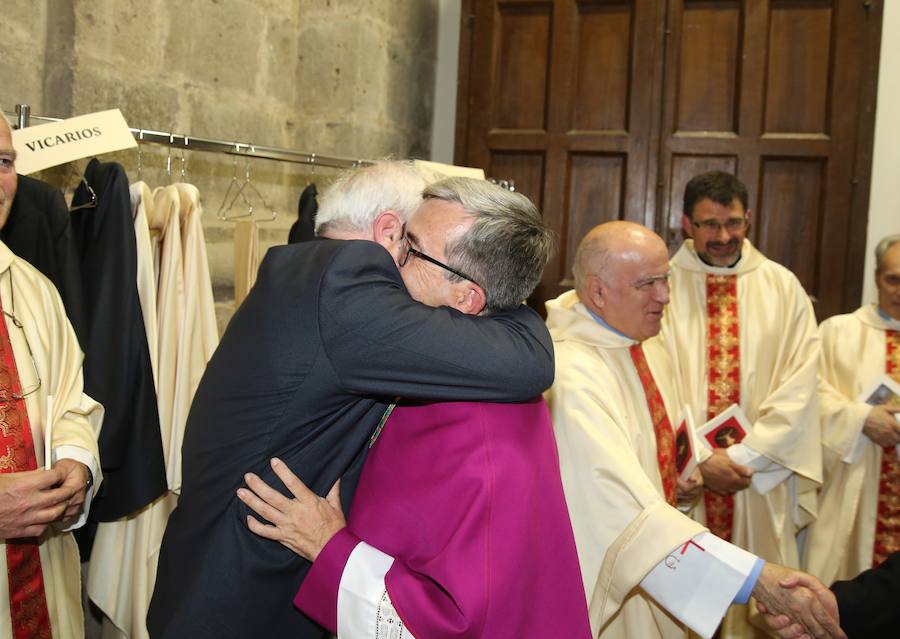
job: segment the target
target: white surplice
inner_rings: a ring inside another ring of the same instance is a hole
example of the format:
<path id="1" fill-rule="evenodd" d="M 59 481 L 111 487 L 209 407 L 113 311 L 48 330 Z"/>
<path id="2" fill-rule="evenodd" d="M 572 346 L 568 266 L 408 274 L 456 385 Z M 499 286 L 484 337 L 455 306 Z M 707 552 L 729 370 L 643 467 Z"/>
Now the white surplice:
<path id="1" fill-rule="evenodd" d="M 656 436 L 645 393 L 628 348 L 638 342 L 618 334 L 599 324 L 580 301 L 573 290 L 547 303 L 547 321 L 554 343 L 557 377 L 547 394 L 559 451 L 563 485 L 574 531 L 593 633 L 605 639 L 637 637 L 644 639 L 686 637 L 688 630 L 661 606 L 684 613 L 679 619 L 709 637 L 742 584 L 746 572 L 732 571 L 728 561 L 721 560 L 729 575 L 721 578 L 711 569 L 700 583 L 676 584 L 667 581 L 673 574 L 664 564 L 668 560 L 678 563 L 695 557 L 672 551 L 705 534 L 703 526 L 666 503 L 658 464 Z M 642 343 L 645 355 L 669 414 L 678 397 L 667 354 L 655 338 Z M 754 559 L 731 547 L 744 569 Z M 713 539 L 728 554 L 729 544 Z"/>
<path id="2" fill-rule="evenodd" d="M 886 353 L 885 335 L 887 330 L 900 331 L 900 320 L 886 320 L 879 315 L 875 304 L 861 307 L 851 314 L 833 316 L 821 323 L 822 353 L 820 365 L 820 403 L 825 470 L 825 483 L 820 496 L 818 520 L 811 525 L 807 540 L 804 568 L 828 584 L 839 579 L 849 579 L 872 566 L 880 478 L 883 454 L 897 454 L 893 446 L 886 451 L 862 433 L 864 423 L 872 407 L 857 398 L 885 375 Z"/>
<path id="3" fill-rule="evenodd" d="M 820 344 L 811 302 L 797 279 L 789 270 L 765 257 L 745 239 L 740 260 L 731 268 L 709 266 L 700 260 L 691 241 L 687 239 L 671 261 L 671 301 L 666 311 L 660 336 L 671 356 L 686 400 L 693 407 L 695 424 L 707 421 L 708 384 L 706 283 L 708 274 L 737 275 L 740 346 L 740 404 L 753 427 L 741 443 L 729 449 L 730 457 L 766 470 L 755 477 L 753 486 L 735 494 L 732 542 L 767 560 L 797 568 L 799 561 L 795 533 L 816 517 L 816 490 L 822 479 L 821 446 L 817 399 L 817 366 Z M 745 622 L 753 607 L 733 609 L 726 619 L 723 637 L 763 637 Z M 706 521 L 702 503 L 694 512 L 700 521 Z M 761 495 L 760 487 L 769 477 L 773 479 Z"/>
<path id="4" fill-rule="evenodd" d="M 102 479 L 97 441 L 103 417 L 103 408 L 83 392 L 82 353 L 57 291 L 43 275 L 0 243 L 0 295 L 5 313 L 14 313 L 23 326 L 19 330 L 8 317 L 7 326 L 22 389 L 34 388 L 38 382 L 35 372 L 40 376 L 40 387 L 25 398 L 38 469 L 45 466 L 46 433 L 50 433 L 49 447 L 54 458 L 71 458 L 86 464 L 93 474 L 94 486 L 85 505 L 84 514 L 68 527 L 54 526 L 42 538 L 39 551 L 53 639 L 79 639 L 85 636 L 81 597 L 80 557 L 76 543 L 69 530 L 84 523 L 91 499 Z M 11 632 L 9 604 L 8 579 L 4 578 L 0 580 L 0 630 L 0 637 Z M 5 541 L 0 539 L 0 571 L 7 572 Z M 52 415 L 47 416 L 48 394 L 53 396 Z"/>

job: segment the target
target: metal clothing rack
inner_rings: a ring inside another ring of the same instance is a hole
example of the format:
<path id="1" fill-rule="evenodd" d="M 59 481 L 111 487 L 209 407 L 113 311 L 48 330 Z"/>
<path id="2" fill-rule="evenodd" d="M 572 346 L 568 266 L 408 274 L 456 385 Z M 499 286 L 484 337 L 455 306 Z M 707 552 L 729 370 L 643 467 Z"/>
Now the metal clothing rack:
<path id="1" fill-rule="evenodd" d="M 186 150 L 202 151 L 304 164 L 312 167 L 319 166 L 338 168 L 352 168 L 374 164 L 370 160 L 365 160 L 323 155 L 288 149 L 238 142 L 232 142 L 138 128 L 130 128 L 131 132 L 139 142 L 163 145 Z M 18 104 L 14 114 L 5 112 L 5 115 L 13 120 L 18 130 L 32 125 L 34 121 L 41 123 L 57 122 L 63 120 L 59 118 L 32 115 L 28 104 Z"/>

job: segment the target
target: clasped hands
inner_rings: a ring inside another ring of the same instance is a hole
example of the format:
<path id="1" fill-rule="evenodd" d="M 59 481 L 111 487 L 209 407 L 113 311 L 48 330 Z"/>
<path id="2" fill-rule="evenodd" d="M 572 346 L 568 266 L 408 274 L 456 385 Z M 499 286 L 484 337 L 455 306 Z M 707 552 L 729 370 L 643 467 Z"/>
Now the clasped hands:
<path id="1" fill-rule="evenodd" d="M 262 537 L 279 542 L 297 554 L 314 562 L 322 549 L 334 535 L 346 525 L 339 498 L 339 479 L 324 499 L 313 492 L 280 460 L 275 458 L 270 462 L 274 472 L 293 495 L 293 500 L 274 489 L 253 473 L 246 474 L 245 478 L 248 488 L 239 488 L 236 495 L 253 511 L 272 523 L 266 525 L 251 515 L 247 515 L 247 524 L 251 531 Z"/>
<path id="2" fill-rule="evenodd" d="M 0 475 L 0 538 L 7 539 L 38 537 L 53 523 L 67 521 L 78 515 L 86 499 L 86 487 L 90 472 L 85 465 L 72 459 L 61 459 L 50 469 L 41 469 Z"/>
<path id="3" fill-rule="evenodd" d="M 840 629 L 838 608 L 835 596 L 821 581 L 811 575 L 775 564 L 765 563 L 753 593 L 757 600 L 757 608 L 764 616 L 766 623 L 784 639 L 847 639 L 845 633 Z"/>

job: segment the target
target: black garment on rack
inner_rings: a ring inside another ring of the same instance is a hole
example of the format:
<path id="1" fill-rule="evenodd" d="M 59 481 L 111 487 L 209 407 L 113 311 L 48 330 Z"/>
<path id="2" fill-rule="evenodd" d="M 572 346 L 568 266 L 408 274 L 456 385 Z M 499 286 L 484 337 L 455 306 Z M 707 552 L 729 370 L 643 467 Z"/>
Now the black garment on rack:
<path id="1" fill-rule="evenodd" d="M 298 219 L 290 228 L 288 240 L 288 244 L 292 244 L 311 240 L 315 239 L 315 218 L 318 208 L 317 199 L 317 190 L 315 184 L 310 184 L 305 188 L 300 197 L 298 207 Z"/>
<path id="2" fill-rule="evenodd" d="M 137 253 L 127 176 L 120 164 L 99 162 L 93 158 L 85 171 L 85 178 L 95 191 L 98 201 L 96 208 L 73 211 L 71 220 L 80 256 L 83 292 L 88 323 L 84 367 L 85 391 L 105 407 L 105 416 L 99 439 L 100 460 L 104 478 L 90 511 L 91 521 L 112 521 L 133 513 L 164 493 L 167 485 L 156 398 L 148 345 L 136 282 Z M 83 183 L 75 193 L 72 206 L 90 201 L 90 196 Z M 79 540 L 83 545 L 92 532 L 85 532 Z"/>
<path id="3" fill-rule="evenodd" d="M 6 223 L 0 231 L 0 239 L 19 257 L 27 261 L 49 279 L 57 289 L 63 302 L 69 320 L 83 349 L 85 342 L 85 320 L 81 286 L 79 259 L 70 222 L 69 211 L 61 192 L 50 184 L 27 176 L 19 175 L 17 192 L 10 210 Z"/>

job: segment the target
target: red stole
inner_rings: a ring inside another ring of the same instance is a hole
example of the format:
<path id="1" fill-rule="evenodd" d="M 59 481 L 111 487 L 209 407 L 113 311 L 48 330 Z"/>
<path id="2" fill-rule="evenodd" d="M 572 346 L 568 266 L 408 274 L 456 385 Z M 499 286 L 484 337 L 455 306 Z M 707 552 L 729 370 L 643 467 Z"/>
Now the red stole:
<path id="1" fill-rule="evenodd" d="M 657 446 L 657 459 L 665 497 L 667 502 L 674 507 L 677 503 L 677 474 L 675 462 L 675 443 L 674 434 L 662 398 L 647 362 L 640 343 L 631 346 L 629 350 L 645 394 L 655 433 Z"/>
<path id="2" fill-rule="evenodd" d="M 708 376 L 707 419 L 712 419 L 731 405 L 740 403 L 740 341 L 736 275 L 719 275 L 707 274 L 707 352 Z M 713 533 L 727 541 L 731 541 L 734 509 L 733 495 L 721 496 L 707 489 L 704 493 L 707 525 Z"/>
<path id="3" fill-rule="evenodd" d="M 39 552 L 39 540 L 35 538 L 6 540 L 6 547 L 10 613 L 13 639 L 51 639 L 50 623 Z M 34 445 L 24 399 L 13 398 L 21 393 L 21 386 L 4 314 L 0 323 L 0 451 L 5 451 L 0 457 L 0 473 L 10 473 L 37 469 Z"/>
<path id="4" fill-rule="evenodd" d="M 883 448 L 873 558 L 873 566 L 880 564 L 891 554 L 900 550 L 900 464 L 895 447 Z M 886 335 L 886 374 L 900 383 L 900 331 L 887 330 Z"/>

